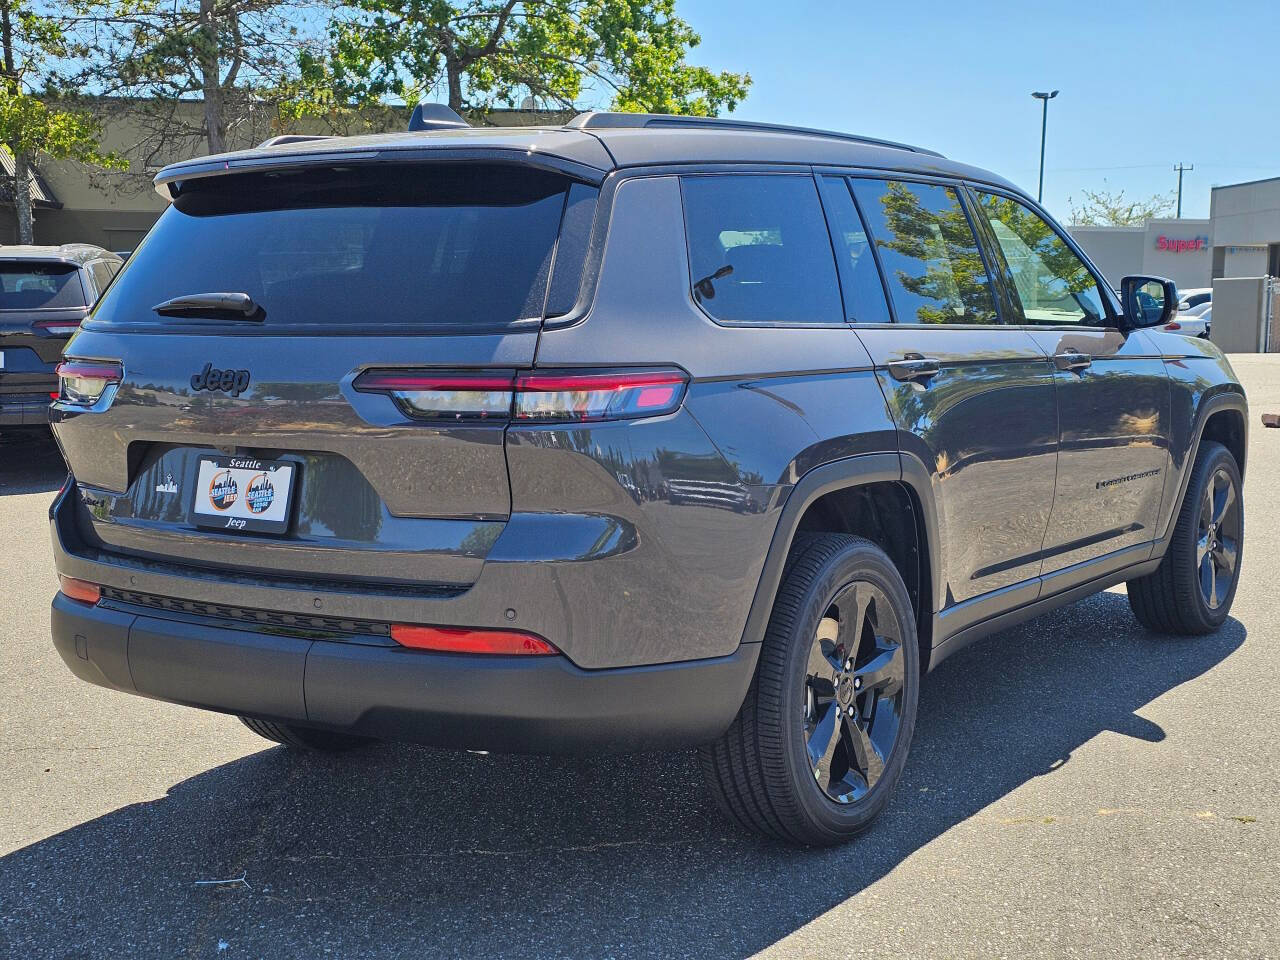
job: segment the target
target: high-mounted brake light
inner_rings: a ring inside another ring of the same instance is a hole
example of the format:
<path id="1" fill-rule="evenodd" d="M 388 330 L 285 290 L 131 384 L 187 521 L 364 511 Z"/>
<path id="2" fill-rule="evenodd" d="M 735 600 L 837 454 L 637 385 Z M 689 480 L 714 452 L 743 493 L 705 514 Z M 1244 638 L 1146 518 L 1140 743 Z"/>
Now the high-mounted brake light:
<path id="1" fill-rule="evenodd" d="M 532 634 L 515 631 L 394 624 L 390 627 L 392 639 L 402 646 L 413 649 L 443 652 L 497 655 L 553 655 L 558 653 L 555 647 L 542 638 Z"/>
<path id="2" fill-rule="evenodd" d="M 101 588 L 97 585 L 90 582 L 65 576 L 59 574 L 59 581 L 60 591 L 69 598 L 87 604 L 96 605 L 101 598 Z"/>
<path id="3" fill-rule="evenodd" d="M 55 336 L 69 336 L 77 331 L 80 325 L 80 320 L 42 320 L 31 324 L 36 329 L 41 330 Z"/>
<path id="4" fill-rule="evenodd" d="M 96 361 L 67 359 L 59 363 L 55 371 L 59 379 L 58 401 L 67 405 L 90 406 L 97 402 L 109 385 L 119 383 L 122 378 L 122 367 L 120 363 L 111 361 Z"/>
<path id="5" fill-rule="evenodd" d="M 352 386 L 358 391 L 390 394 L 405 413 L 415 418 L 441 420 L 515 420 L 522 423 L 594 421 L 659 416 L 680 408 L 689 380 L 683 371 L 672 368 L 640 370 L 531 372 L 497 371 L 466 373 L 447 373 L 419 370 L 370 370 L 357 377 Z"/>

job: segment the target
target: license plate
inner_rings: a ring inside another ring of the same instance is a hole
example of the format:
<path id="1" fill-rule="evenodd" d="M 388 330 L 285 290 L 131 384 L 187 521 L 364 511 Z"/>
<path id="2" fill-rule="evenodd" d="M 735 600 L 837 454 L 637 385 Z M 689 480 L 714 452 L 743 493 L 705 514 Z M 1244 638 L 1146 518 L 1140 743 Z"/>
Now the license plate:
<path id="1" fill-rule="evenodd" d="M 236 531 L 282 533 L 288 528 L 290 503 L 296 464 L 236 457 L 200 457 L 192 515 L 196 526 Z"/>

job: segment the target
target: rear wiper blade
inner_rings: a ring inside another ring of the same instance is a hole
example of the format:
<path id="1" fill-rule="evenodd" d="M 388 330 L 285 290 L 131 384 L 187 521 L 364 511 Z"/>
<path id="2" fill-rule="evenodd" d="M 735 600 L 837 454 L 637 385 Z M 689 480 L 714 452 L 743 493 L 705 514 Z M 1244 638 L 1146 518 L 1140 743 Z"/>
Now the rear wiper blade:
<path id="1" fill-rule="evenodd" d="M 153 307 L 154 312 L 164 316 L 201 317 L 259 322 L 265 317 L 265 311 L 245 292 L 211 292 L 184 295 L 170 299 Z"/>

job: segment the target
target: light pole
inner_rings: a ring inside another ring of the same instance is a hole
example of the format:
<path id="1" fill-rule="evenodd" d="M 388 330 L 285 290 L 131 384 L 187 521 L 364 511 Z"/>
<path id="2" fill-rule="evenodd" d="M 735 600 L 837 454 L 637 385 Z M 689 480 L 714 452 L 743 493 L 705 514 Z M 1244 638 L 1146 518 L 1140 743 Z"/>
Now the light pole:
<path id="1" fill-rule="evenodd" d="M 1039 184 L 1037 196 L 1037 202 L 1042 202 L 1044 173 L 1045 145 L 1047 126 L 1047 112 L 1048 102 L 1059 94 L 1058 89 L 1050 92 L 1034 92 L 1030 94 L 1035 98 L 1043 101 L 1041 148 L 1040 155 L 1040 161 Z"/>

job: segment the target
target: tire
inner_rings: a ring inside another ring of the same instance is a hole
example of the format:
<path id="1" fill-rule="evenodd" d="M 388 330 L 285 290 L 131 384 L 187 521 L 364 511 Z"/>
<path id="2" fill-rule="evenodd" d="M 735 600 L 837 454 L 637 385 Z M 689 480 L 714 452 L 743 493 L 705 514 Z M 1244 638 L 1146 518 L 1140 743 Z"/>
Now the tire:
<path id="1" fill-rule="evenodd" d="M 740 711 L 725 735 L 699 750 L 704 775 L 717 806 L 732 822 L 770 837 L 802 845 L 830 845 L 848 840 L 867 827 L 888 804 L 905 763 L 916 721 L 920 665 L 915 619 L 906 587 L 886 553 L 870 541 L 849 535 L 823 534 L 798 539 L 786 566 L 759 657 L 756 673 Z M 815 766 L 809 744 L 822 753 Z M 866 629 L 850 627 L 858 620 Z"/>
<path id="2" fill-rule="evenodd" d="M 264 738 L 294 749 L 316 751 L 333 752 L 347 750 L 373 742 L 371 739 L 337 732 L 240 716 L 241 722 L 253 732 Z"/>
<path id="3" fill-rule="evenodd" d="M 1226 621 L 1238 584 L 1244 544 L 1244 514 L 1240 473 L 1234 457 L 1221 443 L 1205 440 L 1200 446 L 1170 541 L 1162 563 L 1152 574 L 1127 582 L 1129 603 L 1138 621 L 1150 631 L 1178 635 L 1203 635 L 1217 630 Z M 1213 528 L 1206 530 L 1205 519 L 1211 515 L 1207 500 L 1210 483 L 1215 483 L 1215 505 L 1226 500 L 1225 484 L 1229 485 L 1232 502 L 1226 505 Z M 1232 556 L 1229 584 L 1222 587 L 1219 560 L 1225 561 Z M 1206 563 L 1213 565 L 1213 601 L 1207 588 Z M 1201 559 L 1200 546 L 1208 533 L 1207 545 L 1219 544 Z"/>

